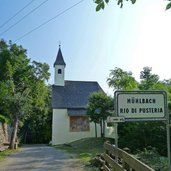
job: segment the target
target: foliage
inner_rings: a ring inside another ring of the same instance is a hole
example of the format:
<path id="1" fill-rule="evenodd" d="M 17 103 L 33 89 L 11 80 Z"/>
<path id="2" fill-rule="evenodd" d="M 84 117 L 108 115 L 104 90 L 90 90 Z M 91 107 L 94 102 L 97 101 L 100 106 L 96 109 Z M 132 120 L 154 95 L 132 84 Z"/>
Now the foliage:
<path id="1" fill-rule="evenodd" d="M 3 123 L 8 123 L 9 121 L 9 119 L 5 116 L 0 114 L 0 122 Z"/>
<path id="2" fill-rule="evenodd" d="M 151 147 L 147 147 L 149 148 L 145 148 L 143 151 L 139 151 L 137 155 L 138 159 L 142 161 L 142 162 L 146 164 L 152 168 L 156 171 L 168 171 L 167 164 L 167 158 L 163 157 L 160 156 L 156 149 L 157 148 Z"/>
<path id="3" fill-rule="evenodd" d="M 160 121 L 161 122 L 133 122 L 119 123 L 118 129 L 119 139 L 119 145 L 121 148 L 128 147 L 134 152 L 139 149 L 139 150 L 143 150 L 145 148 L 149 146 L 154 146 L 158 152 L 162 155 L 166 155 L 167 153 L 166 140 L 166 127 L 165 123 Z M 166 80 L 160 81 L 158 75 L 152 73 L 152 68 L 150 67 L 144 67 L 142 71 L 140 72 L 140 76 L 141 82 L 137 83 L 137 87 L 141 90 L 163 90 L 167 92 L 168 101 L 169 113 L 171 110 L 171 80 Z M 115 68 L 110 74 L 110 83 L 108 78 L 108 82 L 109 86 L 114 88 L 117 89 L 122 89 L 122 90 L 126 89 L 128 82 L 129 81 L 124 81 L 125 77 L 127 78 L 128 72 L 124 72 L 124 71 L 118 68 Z M 123 75 L 125 76 L 120 76 Z"/>
<path id="4" fill-rule="evenodd" d="M 87 113 L 87 114 L 90 118 L 90 121 L 95 123 L 95 125 L 100 123 L 101 129 L 101 137 L 104 137 L 105 131 L 105 121 L 107 118 L 107 117 L 111 115 L 111 112 L 113 104 L 112 98 L 101 92 L 96 92 L 91 94 L 88 100 L 88 104 L 86 109 Z M 97 137 L 97 134 L 96 135 Z"/>
<path id="5" fill-rule="evenodd" d="M 109 3 L 110 0 L 95 0 L 93 1 L 97 4 L 96 9 L 96 11 L 99 11 L 105 8 L 105 5 Z M 124 1 L 124 0 L 115 0 L 117 1 L 117 5 L 121 6 L 119 7 L 122 8 L 125 2 Z M 169 2 L 166 7 L 166 11 L 167 10 L 171 8 L 171 2 Z M 125 0 L 130 2 L 133 4 L 137 3 L 136 2 L 136 0 Z M 171 0 L 166 0 L 169 1 Z"/>
<path id="6" fill-rule="evenodd" d="M 157 84 L 159 80 L 159 76 L 151 73 L 152 69 L 151 67 L 145 67 L 144 66 L 143 71 L 140 72 L 140 77 L 141 81 L 139 85 L 139 89 L 142 90 L 147 90 L 152 89 L 153 86 Z"/>
<path id="7" fill-rule="evenodd" d="M 34 75 L 38 80 L 47 81 L 48 81 L 48 80 L 50 76 L 49 69 L 49 65 L 45 63 L 42 63 L 34 61 L 33 60 L 32 65 Z"/>
<path id="8" fill-rule="evenodd" d="M 97 4 L 96 9 L 96 11 L 98 11 L 105 8 L 105 4 L 108 4 L 109 2 L 109 0 L 95 0 L 94 2 Z M 123 2 L 124 0 L 117 0 L 117 5 L 119 5 L 122 9 L 123 5 Z M 132 5 L 133 4 L 137 1 L 135 0 L 126 0 L 127 1 L 131 1 Z"/>
<path id="9" fill-rule="evenodd" d="M 47 64 L 34 61 L 31 63 L 30 59 L 27 58 L 26 50 L 21 46 L 16 45 L 11 42 L 7 43 L 2 39 L 0 42 L 0 74 L 1 72 L 0 79 L 0 112 L 5 116 L 9 118 L 11 124 L 13 129 L 11 139 L 10 148 L 14 148 L 14 144 L 17 138 L 18 131 L 20 127 L 30 119 L 32 118 L 41 118 L 38 122 L 42 123 L 42 115 L 49 115 L 49 92 L 48 88 L 45 83 L 48 79 L 50 74 L 48 73 L 49 67 Z M 32 117 L 36 115 L 40 117 L 34 117 Z M 33 120 L 30 122 L 35 122 Z"/>
<path id="10" fill-rule="evenodd" d="M 165 155 L 167 154 L 166 137 L 166 126 L 164 122 L 134 122 L 130 123 L 126 122 L 128 123 L 120 123 L 118 127 L 119 141 L 119 146 L 122 148 L 127 147 L 131 149 L 134 153 L 138 150 L 142 150 L 147 147 L 150 146 L 152 146 L 156 148 L 161 155 Z"/>
<path id="11" fill-rule="evenodd" d="M 29 59 L 26 58 L 26 50 L 25 50 L 20 46 L 18 46 L 9 42 L 9 45 L 4 46 L 5 43 L 2 39 L 1 43 L 2 47 L 0 47 L 0 73 L 1 73 L 0 77 L 0 81 L 1 87 L 0 92 L 1 96 L 0 97 L 1 107 L 0 109 L 1 113 L 4 113 L 9 116 L 11 123 L 13 127 L 13 130 L 11 138 L 10 148 L 14 148 L 14 144 L 16 140 L 19 121 L 24 115 L 29 108 L 31 101 L 29 94 L 30 94 L 30 90 L 28 86 L 29 78 L 28 80 L 29 75 L 31 72 L 29 64 Z"/>
<path id="12" fill-rule="evenodd" d="M 51 97 L 51 87 L 47 88 L 49 89 L 44 89 L 45 87 L 42 89 L 39 88 L 42 88 L 38 86 L 37 89 L 39 89 L 42 94 L 42 97 L 45 97 L 45 99 L 38 99 L 39 101 L 41 100 L 42 102 L 40 103 L 45 103 L 41 106 L 45 106 L 42 108 L 40 108 L 39 104 L 37 101 L 37 99 L 35 99 L 33 107 L 32 106 L 32 111 L 31 115 L 27 116 L 27 118 L 24 122 L 22 127 L 20 131 L 20 135 L 22 136 L 22 141 L 25 143 L 48 143 L 51 139 L 51 131 L 52 113 L 50 105 Z M 43 95 L 43 93 L 47 94 L 45 95 L 47 96 Z M 46 92 L 47 91 L 49 92 Z"/>
<path id="13" fill-rule="evenodd" d="M 137 88 L 138 83 L 137 82 L 133 76 L 132 77 L 132 72 L 123 71 L 123 70 L 119 68 L 115 68 L 115 69 L 110 71 L 109 78 L 108 77 L 107 82 L 109 86 L 110 87 L 111 87 L 115 89 L 124 90 L 131 90 Z"/>
<path id="14" fill-rule="evenodd" d="M 169 2 L 166 7 L 166 11 L 167 10 L 171 8 L 171 2 Z"/>
<path id="15" fill-rule="evenodd" d="M 1 152 L 0 153 L 0 161 L 5 159 L 7 157 L 15 152 L 16 150 L 15 151 L 10 149 L 6 149 L 8 150 L 5 150 Z"/>

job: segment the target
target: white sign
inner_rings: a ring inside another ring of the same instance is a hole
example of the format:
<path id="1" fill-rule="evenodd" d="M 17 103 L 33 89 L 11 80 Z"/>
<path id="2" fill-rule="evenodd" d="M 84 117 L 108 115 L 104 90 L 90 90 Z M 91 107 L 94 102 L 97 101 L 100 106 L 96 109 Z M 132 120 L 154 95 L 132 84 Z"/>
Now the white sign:
<path id="1" fill-rule="evenodd" d="M 116 108 L 116 112 L 117 116 L 121 117 L 125 117 L 126 120 L 166 120 L 166 109 L 167 105 L 166 100 L 166 93 L 163 91 L 117 91 L 115 92 Z"/>
<path id="2" fill-rule="evenodd" d="M 125 122 L 125 118 L 123 117 L 108 117 L 107 119 L 107 123 L 114 123 L 121 122 Z"/>

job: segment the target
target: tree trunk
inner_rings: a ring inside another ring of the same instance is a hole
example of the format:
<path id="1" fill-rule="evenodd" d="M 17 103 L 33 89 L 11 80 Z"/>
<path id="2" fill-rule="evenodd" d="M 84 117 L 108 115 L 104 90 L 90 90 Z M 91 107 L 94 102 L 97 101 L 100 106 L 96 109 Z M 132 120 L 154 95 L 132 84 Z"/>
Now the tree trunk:
<path id="1" fill-rule="evenodd" d="M 95 121 L 95 136 L 97 139 L 97 123 Z"/>
<path id="2" fill-rule="evenodd" d="M 103 124 L 101 119 L 100 123 L 101 131 L 101 138 L 105 137 L 103 135 Z"/>
<path id="3" fill-rule="evenodd" d="M 19 120 L 17 115 L 14 122 L 13 131 L 12 129 L 11 139 L 9 147 L 10 149 L 14 149 L 15 147 L 15 145 L 17 138 L 18 124 Z"/>
<path id="4" fill-rule="evenodd" d="M 105 136 L 105 122 L 103 118 L 103 139 Z"/>
<path id="5" fill-rule="evenodd" d="M 5 140 L 5 142 L 8 142 L 8 132 L 7 123 L 2 123 L 2 127 Z"/>

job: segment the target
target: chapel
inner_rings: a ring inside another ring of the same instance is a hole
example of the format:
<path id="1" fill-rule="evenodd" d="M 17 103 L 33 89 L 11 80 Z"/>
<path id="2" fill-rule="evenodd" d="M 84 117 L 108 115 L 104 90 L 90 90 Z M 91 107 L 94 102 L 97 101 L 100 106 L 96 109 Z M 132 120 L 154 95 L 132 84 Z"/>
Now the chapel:
<path id="1" fill-rule="evenodd" d="M 60 45 L 59 48 L 56 59 L 54 63 L 54 83 L 52 87 L 52 108 L 53 112 L 52 121 L 52 145 L 68 143 L 82 138 L 91 137 L 95 137 L 95 128 L 94 123 L 90 122 L 89 118 L 86 114 L 86 104 L 87 106 L 89 96 L 94 92 L 104 92 L 98 83 L 99 82 L 93 81 L 81 81 L 65 80 L 65 72 L 66 64 L 64 60 Z M 100 127 L 98 124 L 98 136 L 100 136 Z M 107 129 L 106 128 L 108 136 L 110 131 Z"/>

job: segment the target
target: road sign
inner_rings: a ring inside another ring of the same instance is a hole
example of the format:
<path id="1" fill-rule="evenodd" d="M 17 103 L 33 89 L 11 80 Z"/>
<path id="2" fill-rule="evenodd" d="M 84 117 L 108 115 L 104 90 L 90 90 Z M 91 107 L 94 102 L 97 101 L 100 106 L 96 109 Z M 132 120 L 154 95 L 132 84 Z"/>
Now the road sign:
<path id="1" fill-rule="evenodd" d="M 115 102 L 115 111 L 114 116 L 116 116 L 117 117 L 112 117 L 108 119 L 109 121 L 113 119 L 115 123 L 115 137 L 116 147 L 118 147 L 118 138 L 117 127 L 118 123 L 117 122 L 123 119 L 125 121 L 164 121 L 166 122 L 167 132 L 167 142 L 168 162 L 168 170 L 171 171 L 171 151 L 170 130 L 170 122 L 169 115 L 167 107 L 167 95 L 165 91 L 116 91 L 114 96 Z"/>
<path id="2" fill-rule="evenodd" d="M 107 120 L 108 123 L 112 123 L 125 122 L 125 118 L 123 117 L 108 117 Z"/>
<path id="3" fill-rule="evenodd" d="M 166 93 L 163 91 L 116 91 L 115 94 L 115 101 L 116 107 L 115 105 L 116 112 L 116 116 L 123 117 L 125 117 L 125 120 L 128 121 L 135 121 L 162 120 L 166 120 L 166 114 L 167 102 Z"/>

